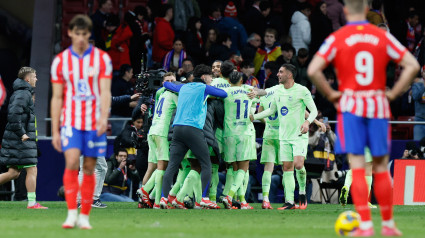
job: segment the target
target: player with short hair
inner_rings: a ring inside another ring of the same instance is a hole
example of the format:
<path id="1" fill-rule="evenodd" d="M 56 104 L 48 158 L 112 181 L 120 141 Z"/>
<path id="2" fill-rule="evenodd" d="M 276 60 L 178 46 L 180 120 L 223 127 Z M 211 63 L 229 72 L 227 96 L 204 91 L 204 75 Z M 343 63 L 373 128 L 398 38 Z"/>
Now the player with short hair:
<path id="1" fill-rule="evenodd" d="M 279 122 L 278 115 L 277 111 L 274 115 L 264 118 L 265 128 L 263 134 L 263 138 L 261 158 L 260 163 L 264 164 L 264 172 L 262 178 L 262 190 L 263 198 L 262 209 L 273 209 L 270 204 L 269 198 L 268 198 L 270 189 L 271 177 L 273 170 L 275 165 L 282 165 L 282 162 L 279 158 Z M 274 86 L 266 89 L 267 95 L 260 98 L 260 106 L 258 111 L 261 112 L 269 108 L 270 108 L 271 104 L 274 99 L 275 92 L 279 85 Z"/>
<path id="2" fill-rule="evenodd" d="M 159 97 L 157 102 L 155 103 L 154 114 L 152 121 L 152 125 L 149 130 L 148 139 L 149 149 L 148 162 L 150 163 L 157 164 L 157 168 L 154 173 L 155 179 L 155 201 L 153 207 L 155 209 L 159 209 L 161 200 L 163 176 L 167 167 L 169 159 L 169 149 L 170 145 L 168 139 L 169 126 L 174 112 L 176 110 L 178 98 L 176 94 L 170 91 L 164 91 Z M 176 78 L 174 74 L 168 74 L 167 76 L 163 75 L 166 82 L 172 81 L 176 81 Z"/>
<path id="3" fill-rule="evenodd" d="M 228 97 L 224 99 L 225 115 L 223 134 L 225 144 L 227 145 L 224 150 L 226 161 L 228 163 L 236 163 L 238 170 L 230 189 L 229 194 L 222 200 L 227 209 L 232 209 L 232 201 L 235 194 L 244 184 L 247 171 L 249 167 L 249 161 L 257 158 L 253 158 L 252 154 L 252 137 L 255 137 L 255 129 L 249 125 L 253 123 L 248 119 L 251 112 L 252 100 L 247 95 L 250 91 L 242 87 L 242 77 L 241 73 L 234 71 L 229 76 L 231 87 L 227 88 Z M 245 193 L 238 193 L 241 203 L 241 209 L 253 209 L 245 200 Z M 226 181 L 227 184 L 230 181 Z"/>
<path id="4" fill-rule="evenodd" d="M 112 68 L 111 60 L 107 53 L 89 44 L 92 28 L 92 22 L 88 16 L 79 14 L 73 17 L 69 25 L 68 34 L 73 44 L 56 56 L 52 63 L 51 70 L 52 94 L 51 105 L 52 129 L 52 145 L 59 152 L 63 151 L 66 159 L 65 171 L 63 179 L 65 192 L 65 196 L 68 208 L 68 217 L 61 227 L 66 228 L 73 228 L 77 225 L 82 229 L 92 229 L 89 220 L 89 214 L 92 206 L 95 183 L 94 169 L 96 164 L 96 157 L 105 156 L 107 143 L 106 138 L 107 121 L 111 102 L 111 90 Z M 80 188 L 78 178 L 79 160 L 80 154 L 84 154 L 83 178 Z M 77 210 L 77 194 L 81 189 L 82 207 L 79 217 Z"/>
<path id="5" fill-rule="evenodd" d="M 347 18 L 348 24 L 332 34 L 326 39 L 308 67 L 308 75 L 321 93 L 337 107 L 338 115 L 336 153 L 348 153 L 353 179 L 351 190 L 356 210 L 361 216 L 360 228 L 352 235 L 357 236 L 373 236 L 374 232 L 370 209 L 368 205 L 368 190 L 365 178 L 365 165 L 364 150 L 366 146 L 370 148 L 373 159 L 374 187 L 375 195 L 379 203 L 382 217 L 382 226 L 381 235 L 386 236 L 399 236 L 403 234 L 396 228 L 393 218 L 392 195 L 392 184 L 390 175 L 387 167 L 390 141 L 388 121 L 391 113 L 389 103 L 403 93 L 411 83 L 420 68 L 414 56 L 389 33 L 367 22 L 366 17 L 368 10 L 367 2 L 363 0 L 345 0 L 344 12 Z M 386 67 L 390 60 L 400 64 L 403 68 L 399 79 L 391 90 L 386 91 Z M 335 66 L 339 81 L 339 91 L 333 90 L 327 82 L 322 71 L 331 63 Z"/>
<path id="6" fill-rule="evenodd" d="M 137 193 L 144 204 L 145 203 L 148 207 L 153 207 L 154 204 L 151 204 L 149 193 L 152 189 L 151 196 L 154 197 L 156 193 L 155 190 L 157 189 L 152 190 L 155 186 L 155 181 L 157 172 L 158 172 L 157 168 L 158 158 L 159 154 L 162 157 L 161 151 L 153 151 L 155 150 L 150 148 L 148 158 L 148 168 L 143 178 L 142 184 L 142 188 L 138 189 Z M 151 148 L 155 147 L 154 142 L 151 138 L 155 137 L 160 136 L 159 140 L 163 141 L 165 136 L 168 142 L 168 134 L 171 117 L 174 111 L 168 111 L 168 109 L 160 109 L 168 112 L 164 114 L 168 118 L 162 117 L 158 117 L 156 110 L 158 106 L 163 106 L 163 100 L 161 105 L 158 104 L 161 102 L 160 96 L 166 91 L 165 87 L 162 87 L 156 91 L 155 97 L 154 118 L 156 120 L 154 128 L 155 133 L 158 133 L 162 129 L 157 129 L 157 125 L 161 124 L 160 128 L 165 128 L 168 124 L 168 129 L 166 131 L 159 133 L 162 135 L 149 136 L 151 132 L 149 130 L 148 141 L 149 147 Z M 172 72 L 168 72 L 163 75 L 163 82 L 176 82 L 176 75 Z M 175 97 L 167 94 L 167 99 L 174 99 L 177 101 L 175 93 Z M 166 105 L 171 106 L 170 110 L 176 108 L 176 105 L 166 103 Z M 157 149 L 168 151 L 169 143 L 167 149 L 160 147 Z M 156 209 L 159 208 L 159 200 Z M 164 156 L 168 159 L 169 154 Z M 161 162 L 161 165 L 165 162 Z M 166 145 L 167 143 L 163 144 Z"/>
<path id="7" fill-rule="evenodd" d="M 212 71 L 214 80 L 216 78 L 220 78 L 221 76 L 221 64 L 224 63 L 220 60 L 215 60 L 212 65 Z"/>
<path id="8" fill-rule="evenodd" d="M 305 87 L 294 82 L 294 78 L 296 75 L 296 67 L 290 64 L 283 64 L 280 68 L 278 73 L 279 83 L 282 84 L 275 92 L 275 96 L 270 108 L 258 114 L 252 116 L 252 120 L 264 118 L 273 115 L 278 111 L 279 123 L 279 155 L 283 163 L 283 169 L 284 171 L 283 178 L 285 193 L 285 205 L 278 210 L 295 209 L 294 198 L 295 183 L 294 176 L 294 166 L 297 171 L 297 180 L 300 186 L 300 209 L 305 209 L 307 205 L 305 190 L 306 178 L 306 172 L 304 166 L 304 161 L 307 153 L 308 141 L 307 133 L 309 129 L 309 125 L 314 121 L 317 115 L 317 109 L 312 98 L 309 90 Z M 306 106 L 311 112 L 305 120 L 306 113 Z"/>

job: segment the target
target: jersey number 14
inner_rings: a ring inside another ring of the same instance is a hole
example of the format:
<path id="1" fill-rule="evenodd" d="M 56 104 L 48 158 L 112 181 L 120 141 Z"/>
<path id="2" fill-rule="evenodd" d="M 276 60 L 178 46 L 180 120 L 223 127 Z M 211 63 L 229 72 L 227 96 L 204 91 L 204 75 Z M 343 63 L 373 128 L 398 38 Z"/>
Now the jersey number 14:
<path id="1" fill-rule="evenodd" d="M 165 98 L 161 98 L 161 99 L 158 104 L 156 108 L 156 109 L 155 113 L 159 116 L 157 117 L 161 117 L 162 113 L 162 109 L 164 101 Z"/>

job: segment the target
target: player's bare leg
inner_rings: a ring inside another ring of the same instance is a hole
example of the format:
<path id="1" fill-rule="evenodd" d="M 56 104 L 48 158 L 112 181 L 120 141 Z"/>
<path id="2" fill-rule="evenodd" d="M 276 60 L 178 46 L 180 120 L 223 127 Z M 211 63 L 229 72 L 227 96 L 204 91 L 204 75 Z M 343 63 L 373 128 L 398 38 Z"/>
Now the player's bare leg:
<path id="1" fill-rule="evenodd" d="M 0 174 L 0 185 L 1 185 L 10 181 L 18 178 L 20 174 L 20 171 L 15 167 L 9 167 L 8 171 L 4 173 Z"/>
<path id="2" fill-rule="evenodd" d="M 42 206 L 38 203 L 36 201 L 36 192 L 35 194 L 36 189 L 37 171 L 38 171 L 36 166 L 31 167 L 25 168 L 27 173 L 26 178 L 25 185 L 26 185 L 28 201 L 28 205 L 27 208 L 32 209 L 49 209 L 46 207 Z"/>

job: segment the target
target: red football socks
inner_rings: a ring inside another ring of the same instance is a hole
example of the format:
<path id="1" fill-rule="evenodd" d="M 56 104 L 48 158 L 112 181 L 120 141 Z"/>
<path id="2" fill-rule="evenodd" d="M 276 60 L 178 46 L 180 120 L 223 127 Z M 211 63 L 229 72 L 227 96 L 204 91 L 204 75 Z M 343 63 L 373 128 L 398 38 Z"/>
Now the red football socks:
<path id="1" fill-rule="evenodd" d="M 84 174 L 83 177 L 83 181 L 81 187 L 81 211 L 80 213 L 84 215 L 89 215 L 92 206 L 91 206 L 93 202 L 93 197 L 95 186 L 95 174 L 90 175 Z"/>
<path id="2" fill-rule="evenodd" d="M 364 168 L 360 168 L 358 169 L 352 169 L 352 179 L 351 192 L 354 204 L 355 204 L 356 211 L 360 214 L 361 218 L 361 221 L 364 222 L 371 221 L 371 214 L 370 209 L 368 205 L 368 186 L 365 177 L 365 170 Z M 376 179 L 375 182 L 376 184 Z"/>
<path id="3" fill-rule="evenodd" d="M 375 195 L 379 204 L 383 221 L 387 221 L 392 219 L 393 217 L 393 192 L 391 180 L 390 175 L 388 171 L 380 173 L 375 173 L 374 176 L 374 189 Z"/>
<path id="4" fill-rule="evenodd" d="M 65 169 L 64 175 L 63 177 L 63 181 L 65 193 L 65 197 L 67 204 L 69 210 L 76 209 L 77 209 L 77 196 L 79 188 L 78 173 L 80 172 L 77 170 L 73 170 Z"/>

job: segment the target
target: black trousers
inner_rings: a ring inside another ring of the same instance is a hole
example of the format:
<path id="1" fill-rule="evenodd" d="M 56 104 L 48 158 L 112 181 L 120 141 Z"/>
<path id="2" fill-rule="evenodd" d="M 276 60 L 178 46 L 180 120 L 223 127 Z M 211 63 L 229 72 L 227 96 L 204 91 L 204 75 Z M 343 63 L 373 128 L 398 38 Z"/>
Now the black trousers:
<path id="1" fill-rule="evenodd" d="M 174 176 L 177 172 L 182 161 L 188 150 L 190 149 L 198 160 L 201 166 L 202 171 L 201 176 L 203 196 L 207 196 L 209 187 L 209 184 L 211 180 L 211 163 L 209 149 L 204 135 L 203 130 L 190 126 L 175 126 L 173 132 L 173 136 L 172 141 L 170 147 L 170 157 L 168 165 L 163 178 L 163 185 L 162 189 L 163 195 L 167 198 L 172 185 Z"/>

